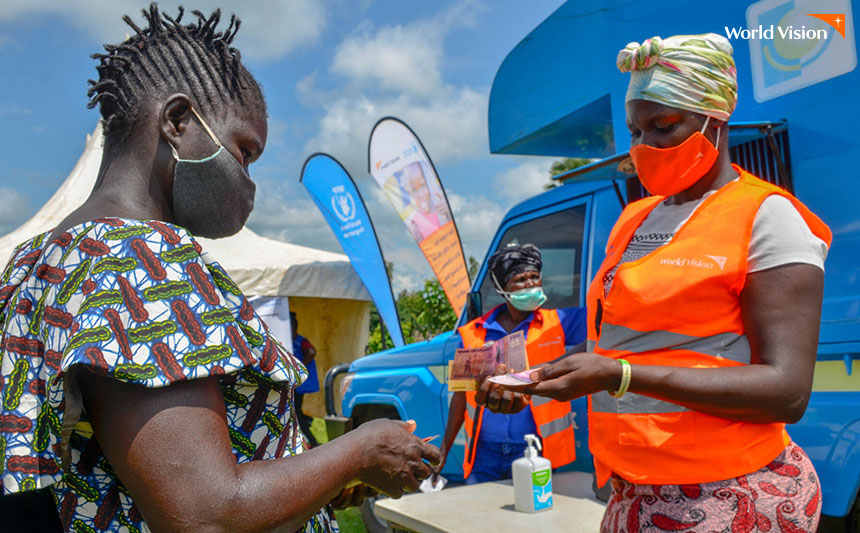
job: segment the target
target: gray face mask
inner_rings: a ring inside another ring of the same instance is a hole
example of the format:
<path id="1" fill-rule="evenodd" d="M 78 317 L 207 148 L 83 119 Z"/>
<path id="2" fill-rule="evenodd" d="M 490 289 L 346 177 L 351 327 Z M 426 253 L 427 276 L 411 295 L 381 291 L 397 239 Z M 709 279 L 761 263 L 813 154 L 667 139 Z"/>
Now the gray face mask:
<path id="1" fill-rule="evenodd" d="M 176 224 L 185 228 L 195 236 L 210 238 L 226 237 L 237 233 L 242 227 L 253 209 L 256 186 L 239 162 L 222 145 L 203 119 L 202 119 L 192 107 L 192 111 L 219 149 L 211 156 L 198 160 L 181 159 L 175 147 L 171 146 L 176 161 L 174 170 L 173 193 L 173 213 Z"/>

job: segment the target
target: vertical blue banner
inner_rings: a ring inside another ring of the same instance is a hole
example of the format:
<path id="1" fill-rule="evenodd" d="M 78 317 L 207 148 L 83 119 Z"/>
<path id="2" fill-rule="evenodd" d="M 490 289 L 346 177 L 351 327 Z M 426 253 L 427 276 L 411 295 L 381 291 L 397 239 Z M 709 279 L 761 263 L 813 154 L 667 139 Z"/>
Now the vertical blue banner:
<path id="1" fill-rule="evenodd" d="M 404 346 L 404 342 L 394 298 L 380 246 L 373 226 L 362 198 L 351 177 L 338 161 L 328 155 L 319 153 L 309 156 L 304 165 L 300 181 L 306 188 L 331 228 L 360 278 L 363 281 L 396 347 Z"/>

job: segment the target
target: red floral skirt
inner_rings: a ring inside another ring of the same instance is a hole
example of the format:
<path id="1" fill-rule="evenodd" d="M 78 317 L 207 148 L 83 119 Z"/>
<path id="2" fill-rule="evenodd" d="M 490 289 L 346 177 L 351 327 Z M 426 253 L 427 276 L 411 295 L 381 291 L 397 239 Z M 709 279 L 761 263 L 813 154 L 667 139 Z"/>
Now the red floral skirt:
<path id="1" fill-rule="evenodd" d="M 792 441 L 777 458 L 758 471 L 732 479 L 708 483 L 684 485 L 641 485 L 633 484 L 613 474 L 612 479 L 612 493 L 601 526 L 601 532 L 626 533 L 674 531 L 689 533 L 732 532 L 816 532 L 820 516 L 821 496 L 819 480 L 812 464 L 803 450 Z"/>

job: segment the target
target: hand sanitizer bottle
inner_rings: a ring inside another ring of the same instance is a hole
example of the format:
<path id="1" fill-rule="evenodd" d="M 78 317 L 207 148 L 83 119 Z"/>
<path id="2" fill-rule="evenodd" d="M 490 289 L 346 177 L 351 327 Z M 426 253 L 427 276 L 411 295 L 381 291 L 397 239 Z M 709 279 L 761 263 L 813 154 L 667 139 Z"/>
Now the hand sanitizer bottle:
<path id="1" fill-rule="evenodd" d="M 538 455 L 541 445 L 539 440 L 534 434 L 525 435 L 527 446 L 523 457 L 513 462 L 512 467 L 513 482 L 515 494 L 515 509 L 520 512 L 533 513 L 545 510 L 552 509 L 551 461 Z"/>

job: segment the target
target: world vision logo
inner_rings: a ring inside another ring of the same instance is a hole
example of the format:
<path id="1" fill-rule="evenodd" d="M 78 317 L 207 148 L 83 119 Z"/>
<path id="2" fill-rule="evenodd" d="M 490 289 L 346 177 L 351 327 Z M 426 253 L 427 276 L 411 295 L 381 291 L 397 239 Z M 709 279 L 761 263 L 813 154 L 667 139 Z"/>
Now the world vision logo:
<path id="1" fill-rule="evenodd" d="M 727 258 L 723 256 L 705 255 L 711 261 L 695 258 L 686 258 L 682 257 L 672 258 L 660 258 L 660 264 L 663 265 L 679 267 L 690 267 L 709 270 L 714 269 L 715 265 L 722 271 L 724 268 Z"/>
<path id="2" fill-rule="evenodd" d="M 807 13 L 808 16 L 815 17 L 829 24 L 841 35 L 844 40 L 845 37 L 845 27 L 844 29 L 845 14 L 815 14 Z"/>
<path id="3" fill-rule="evenodd" d="M 730 39 L 766 39 L 773 40 L 777 34 L 780 41 L 791 40 L 811 40 L 816 41 L 829 39 L 828 29 L 822 28 L 808 28 L 804 25 L 796 29 L 793 25 L 784 26 L 772 25 L 765 27 L 759 24 L 758 28 L 725 27 L 726 36 Z M 844 24 L 846 14 L 810 14 L 805 15 L 817 18 L 832 26 L 844 39 L 845 35 Z"/>
<path id="4" fill-rule="evenodd" d="M 727 257 L 723 256 L 707 255 L 705 256 L 709 258 L 716 262 L 722 272 L 724 268 Z"/>
<path id="5" fill-rule="evenodd" d="M 746 27 L 725 27 L 726 36 L 731 40 L 744 40 L 748 42 L 755 100 L 763 102 L 814 85 L 851 71 L 856 65 L 851 0 L 761 0 L 750 5 L 746 12 Z"/>

